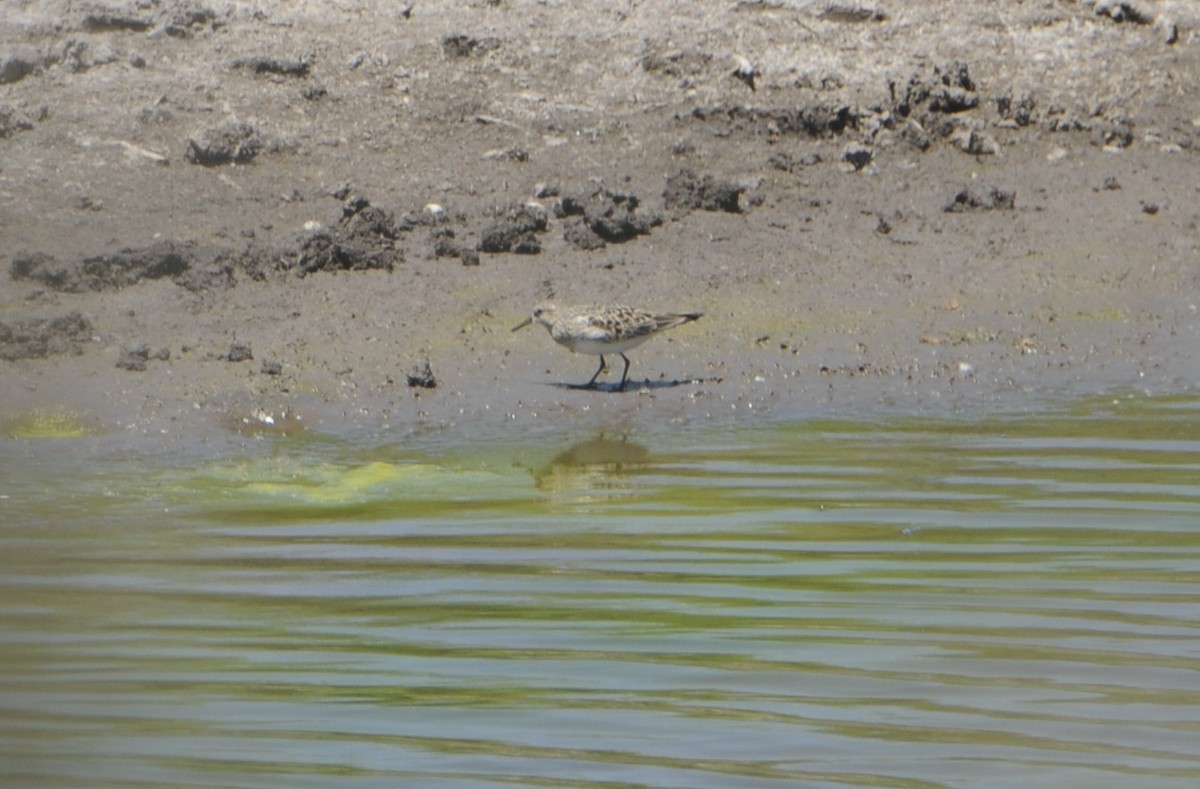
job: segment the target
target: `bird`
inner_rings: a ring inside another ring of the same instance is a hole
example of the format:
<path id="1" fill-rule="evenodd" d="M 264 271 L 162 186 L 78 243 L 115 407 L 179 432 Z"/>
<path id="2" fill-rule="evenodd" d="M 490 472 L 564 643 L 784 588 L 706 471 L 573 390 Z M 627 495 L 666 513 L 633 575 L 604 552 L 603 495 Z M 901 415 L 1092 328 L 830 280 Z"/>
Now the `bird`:
<path id="1" fill-rule="evenodd" d="M 529 317 L 513 328 L 514 332 L 536 322 L 546 328 L 554 341 L 572 351 L 600 356 L 600 364 L 592 378 L 580 388 L 593 389 L 598 377 L 606 368 L 605 354 L 619 354 L 624 361 L 624 369 L 618 389 L 623 392 L 627 384 L 630 361 L 624 353 L 640 345 L 658 333 L 700 319 L 704 313 L 699 312 L 658 314 L 622 305 L 576 305 L 570 306 L 548 303 L 537 306 Z"/>

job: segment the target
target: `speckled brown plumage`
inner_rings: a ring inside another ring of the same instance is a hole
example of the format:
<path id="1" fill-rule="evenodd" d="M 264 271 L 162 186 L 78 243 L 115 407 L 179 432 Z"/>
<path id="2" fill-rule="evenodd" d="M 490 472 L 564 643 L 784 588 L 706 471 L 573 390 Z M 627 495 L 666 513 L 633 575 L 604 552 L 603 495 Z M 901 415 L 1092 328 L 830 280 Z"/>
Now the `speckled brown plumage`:
<path id="1" fill-rule="evenodd" d="M 629 361 L 624 352 L 638 346 L 656 334 L 703 317 L 699 312 L 658 314 L 622 305 L 565 305 L 543 304 L 536 307 L 531 316 L 513 329 L 514 331 L 535 322 L 545 326 L 554 340 L 572 351 L 600 356 L 600 366 L 584 388 L 593 387 L 598 376 L 606 367 L 604 354 L 617 353 L 623 358 L 625 365 L 619 389 L 624 390 L 628 379 Z"/>

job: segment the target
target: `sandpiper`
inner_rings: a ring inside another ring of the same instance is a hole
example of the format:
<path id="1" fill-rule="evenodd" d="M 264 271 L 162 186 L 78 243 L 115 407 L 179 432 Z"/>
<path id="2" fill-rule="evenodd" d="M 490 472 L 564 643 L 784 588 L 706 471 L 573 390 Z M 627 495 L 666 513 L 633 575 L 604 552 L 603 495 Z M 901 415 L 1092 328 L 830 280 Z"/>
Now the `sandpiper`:
<path id="1" fill-rule="evenodd" d="M 535 308 L 531 316 L 512 329 L 516 331 L 535 322 L 545 326 L 554 340 L 572 351 L 600 356 L 600 365 L 594 375 L 582 388 L 594 388 L 597 377 L 607 368 L 604 355 L 616 353 L 624 360 L 625 364 L 619 389 L 623 391 L 627 383 L 630 361 L 624 352 L 636 347 L 660 332 L 699 319 L 703 313 L 657 314 L 620 305 L 561 306 L 552 304 L 543 304 Z"/>

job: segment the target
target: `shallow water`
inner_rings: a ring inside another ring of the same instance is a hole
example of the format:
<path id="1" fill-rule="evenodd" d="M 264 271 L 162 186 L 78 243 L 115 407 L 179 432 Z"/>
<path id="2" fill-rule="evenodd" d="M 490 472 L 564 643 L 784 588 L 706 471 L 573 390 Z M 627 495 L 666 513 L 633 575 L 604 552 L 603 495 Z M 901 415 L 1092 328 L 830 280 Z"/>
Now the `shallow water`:
<path id="1" fill-rule="evenodd" d="M 1200 781 L 1200 402 L 1121 397 L 1034 416 L 961 419 L 801 420 L 634 436 L 543 436 L 535 446 L 294 437 L 262 437 L 241 450 L 201 458 L 106 451 L 103 437 L 0 442 L 0 782 L 4 785 L 314 787 L 481 786 L 823 787 L 1194 786 Z"/>

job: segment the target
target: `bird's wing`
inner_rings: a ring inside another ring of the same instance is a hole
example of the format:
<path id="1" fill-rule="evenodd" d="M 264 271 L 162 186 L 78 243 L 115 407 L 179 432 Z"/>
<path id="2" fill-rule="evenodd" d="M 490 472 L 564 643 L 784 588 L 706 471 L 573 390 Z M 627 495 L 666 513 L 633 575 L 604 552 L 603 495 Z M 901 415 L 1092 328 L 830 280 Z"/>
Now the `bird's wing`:
<path id="1" fill-rule="evenodd" d="M 604 342 L 611 341 L 621 335 L 621 323 L 612 317 L 597 313 L 579 315 L 575 320 L 575 333 L 582 339 Z"/>
<path id="2" fill-rule="evenodd" d="M 653 316 L 651 319 L 652 325 L 649 331 L 658 331 L 672 328 L 692 321 L 697 320 L 701 317 L 701 313 L 686 313 L 682 314 L 670 314 Z"/>
<path id="3" fill-rule="evenodd" d="M 619 308 L 616 313 L 603 322 L 605 329 L 615 338 L 625 339 L 649 335 L 659 331 L 661 327 L 656 317 L 650 313 L 630 308 Z"/>

